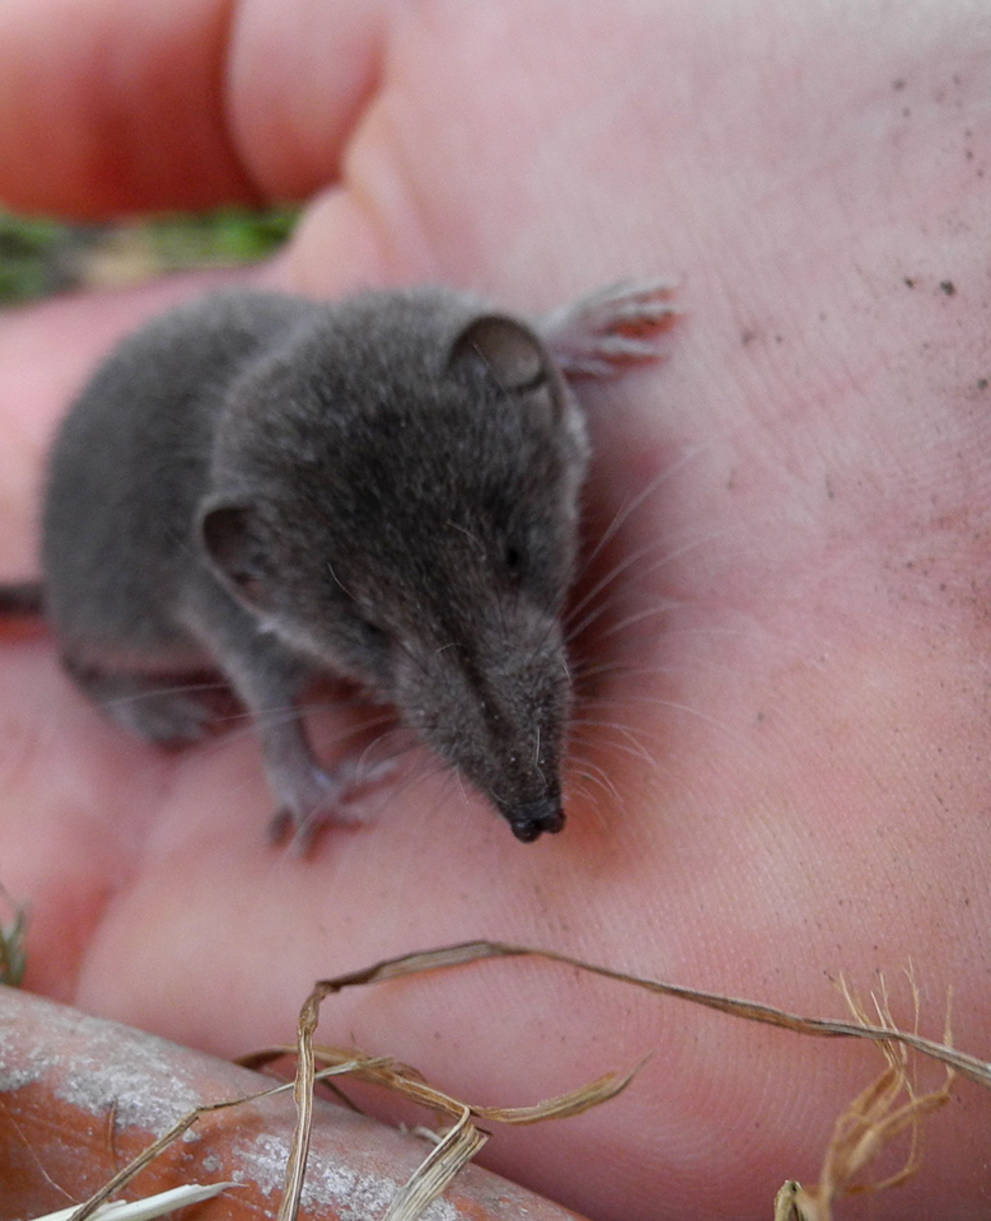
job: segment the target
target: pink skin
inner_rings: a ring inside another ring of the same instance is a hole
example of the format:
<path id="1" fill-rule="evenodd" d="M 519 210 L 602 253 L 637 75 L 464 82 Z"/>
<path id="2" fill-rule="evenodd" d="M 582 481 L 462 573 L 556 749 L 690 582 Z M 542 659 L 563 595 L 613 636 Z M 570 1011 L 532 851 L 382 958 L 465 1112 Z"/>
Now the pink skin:
<path id="1" fill-rule="evenodd" d="M 596 702 L 583 705 L 567 831 L 524 848 L 486 808 L 442 775 L 384 785 L 382 814 L 366 829 L 327 835 L 306 861 L 274 852 L 264 839 L 269 802 L 253 738 L 241 733 L 167 757 L 105 725 L 58 673 L 50 639 L 4 629 L 0 673 L 0 881 L 31 908 L 30 987 L 223 1054 L 285 1038 L 310 981 L 393 953 L 482 935 L 541 944 L 628 969 L 823 1015 L 845 1013 L 828 977 L 841 970 L 865 992 L 885 969 L 901 1021 L 913 1020 L 899 969 L 915 963 L 927 1033 L 939 1034 L 951 984 L 955 1043 L 979 1054 L 991 1045 L 989 958 L 991 567 L 991 208 L 990 28 L 963 2 L 742 5 L 677 2 L 326 5 L 245 0 L 226 27 L 216 1 L 12 0 L 0 16 L 0 197 L 17 206 L 100 215 L 117 209 L 301 196 L 312 202 L 292 249 L 262 274 L 268 282 L 329 296 L 362 282 L 440 280 L 479 286 L 505 306 L 539 311 L 623 275 L 680 274 L 683 310 L 667 363 L 590 392 L 596 459 L 588 501 L 598 531 L 653 479 L 659 481 L 593 567 L 597 578 L 635 552 L 582 656 L 597 672 Z M 489 1163 L 603 1221 L 687 1216 L 765 1217 L 784 1177 L 814 1181 L 834 1116 L 882 1064 L 870 1047 L 802 1039 L 512 961 L 338 998 L 325 1016 L 324 1037 L 398 1055 L 480 1102 L 524 1103 L 655 1053 L 625 1097 L 581 1119 L 492 1140 Z M 197 277 L 118 296 L 82 297 L 10 315 L 0 322 L 0 563 L 10 578 L 33 572 L 39 460 L 66 396 L 119 330 L 202 283 Z M 924 1170 L 914 1184 L 843 1215 L 986 1217 L 991 1196 L 986 1140 L 991 1100 L 968 1083 L 929 1124 Z M 314 719 L 324 753 L 355 714 L 338 708 Z"/>

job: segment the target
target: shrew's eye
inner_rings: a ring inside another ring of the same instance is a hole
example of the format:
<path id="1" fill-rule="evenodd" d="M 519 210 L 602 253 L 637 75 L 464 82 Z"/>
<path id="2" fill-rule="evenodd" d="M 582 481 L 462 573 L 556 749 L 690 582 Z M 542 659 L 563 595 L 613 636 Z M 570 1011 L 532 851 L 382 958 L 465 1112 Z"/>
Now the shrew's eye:
<path id="1" fill-rule="evenodd" d="M 358 606 L 353 604 L 350 609 L 350 622 L 353 631 L 364 647 L 374 650 L 382 650 L 388 645 L 390 640 L 388 632 L 376 622 L 366 616 Z"/>
<path id="2" fill-rule="evenodd" d="M 526 548 L 517 540 L 513 542 L 507 542 L 503 552 L 503 569 L 506 579 L 511 587 L 515 588 L 520 586 L 530 578 L 529 557 Z"/>
<path id="3" fill-rule="evenodd" d="M 365 619 L 359 619 L 358 621 L 366 642 L 370 647 L 381 648 L 387 645 L 389 638 L 387 633 L 384 629 L 373 623 Z"/>

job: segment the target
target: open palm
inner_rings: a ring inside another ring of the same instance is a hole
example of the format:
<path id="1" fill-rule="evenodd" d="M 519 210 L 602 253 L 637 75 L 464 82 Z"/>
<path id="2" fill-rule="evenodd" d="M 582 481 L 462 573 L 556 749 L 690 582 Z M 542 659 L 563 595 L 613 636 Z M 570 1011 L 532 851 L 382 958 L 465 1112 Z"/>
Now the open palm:
<path id="1" fill-rule="evenodd" d="M 381 812 L 367 829 L 326 835 L 305 860 L 276 853 L 263 836 L 270 800 L 252 735 L 236 732 L 180 755 L 163 755 L 106 724 L 69 686 L 45 633 L 3 631 L 0 676 L 0 883 L 32 907 L 28 986 L 225 1055 L 287 1037 L 311 980 L 398 952 L 479 936 L 533 943 L 624 968 L 819 1013 L 843 1013 L 828 975 L 842 970 L 864 989 L 914 961 L 929 1033 L 941 1031 L 946 988 L 953 984 L 956 1044 L 979 1054 L 991 1037 L 991 1004 L 982 966 L 990 951 L 989 548 L 991 544 L 991 286 L 988 281 L 991 27 L 965 4 L 768 6 L 764 21 L 738 6 L 626 0 L 609 5 L 245 4 L 114 5 L 110 0 L 15 0 L 0 14 L 0 196 L 12 205 L 80 214 L 294 197 L 311 201 L 292 248 L 256 279 L 327 297 L 361 284 L 433 280 L 471 287 L 520 312 L 537 312 L 623 275 L 679 274 L 683 312 L 669 362 L 588 394 L 595 458 L 587 499 L 588 562 L 575 597 L 582 698 L 575 720 L 567 831 L 523 847 L 484 806 L 421 758 L 384 785 Z M 562 969 L 508 962 L 341 998 L 324 1019 L 327 1038 L 397 1055 L 479 1102 L 525 1103 L 655 1053 L 624 1097 L 582 1119 L 491 1142 L 491 1163 L 599 1219 L 765 1215 L 784 1176 L 814 1179 L 833 1117 L 880 1064 L 870 1048 L 815 1044 L 587 982 Z M 0 562 L 10 579 L 34 572 L 39 478 L 45 445 L 70 393 L 119 332 L 204 285 L 194 276 L 125 295 L 74 298 L 0 319 Z M 893 1218 L 952 1197 L 954 1218 L 985 1215 L 991 1186 L 980 1138 L 988 1101 L 965 1085 L 954 1108 L 932 1120 L 924 1176 L 870 1213 Z M 363 712 L 335 706 L 313 714 L 315 738 L 330 759 Z M 912 1020 L 897 986 L 896 1017 Z"/>

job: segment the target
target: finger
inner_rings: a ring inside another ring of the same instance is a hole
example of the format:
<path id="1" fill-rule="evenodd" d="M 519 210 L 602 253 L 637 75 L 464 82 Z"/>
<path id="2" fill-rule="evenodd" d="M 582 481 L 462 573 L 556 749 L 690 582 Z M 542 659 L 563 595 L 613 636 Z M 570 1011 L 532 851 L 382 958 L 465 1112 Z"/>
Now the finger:
<path id="1" fill-rule="evenodd" d="M 343 5 L 299 4 L 291 9 L 262 0 L 233 7 L 220 0 L 176 0 L 165 7 L 148 0 L 9 0 L 0 14 L 0 196 L 8 206 L 89 217 L 156 208 L 199 208 L 223 202 L 296 197 L 333 178 L 345 140 L 375 79 L 380 4 Z"/>

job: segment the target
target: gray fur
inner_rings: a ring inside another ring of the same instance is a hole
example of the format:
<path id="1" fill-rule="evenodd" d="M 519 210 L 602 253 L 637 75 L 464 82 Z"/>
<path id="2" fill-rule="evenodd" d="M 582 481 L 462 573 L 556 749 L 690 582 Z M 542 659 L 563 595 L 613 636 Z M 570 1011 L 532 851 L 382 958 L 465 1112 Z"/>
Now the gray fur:
<path id="1" fill-rule="evenodd" d="M 60 428 L 50 459 L 43 519 L 44 603 L 68 670 L 89 695 L 126 727 L 159 741 L 193 740 L 203 731 L 210 712 L 194 694 L 163 689 L 163 679 L 218 668 L 255 718 L 283 824 L 289 817 L 303 835 L 324 818 L 346 818 L 350 779 L 316 765 L 300 722 L 283 714 L 322 673 L 346 676 L 397 707 L 402 718 L 492 801 L 522 841 L 563 826 L 560 774 L 572 692 L 559 615 L 574 569 L 579 491 L 589 457 L 583 416 L 554 356 L 574 375 L 608 375 L 623 363 L 657 356 L 654 334 L 670 320 L 665 284 L 613 291 L 550 317 L 544 330 L 489 311 L 465 295 L 439 289 L 370 293 L 333 305 L 272 294 L 230 291 L 174 310 L 123 341 L 91 379 Z"/>

